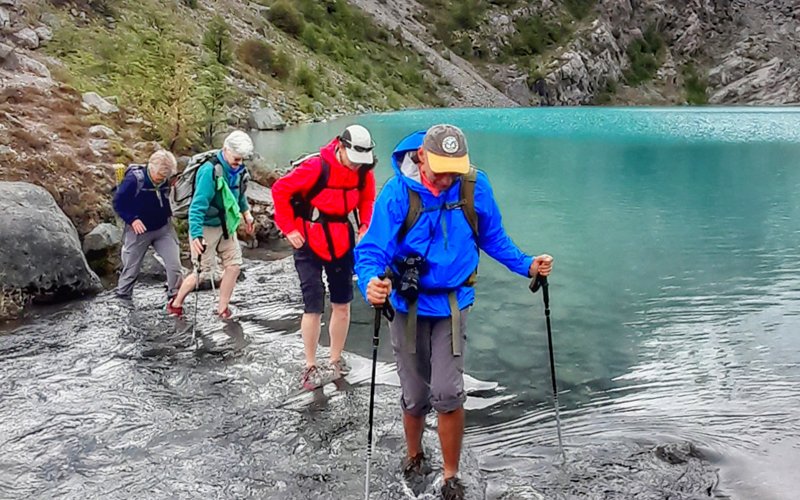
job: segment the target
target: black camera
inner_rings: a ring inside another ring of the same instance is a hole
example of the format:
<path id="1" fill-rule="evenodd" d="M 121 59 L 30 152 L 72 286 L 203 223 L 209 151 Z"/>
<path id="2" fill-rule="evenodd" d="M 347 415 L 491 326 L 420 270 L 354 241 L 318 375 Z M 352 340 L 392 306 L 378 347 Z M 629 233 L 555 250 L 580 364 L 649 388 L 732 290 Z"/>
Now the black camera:
<path id="1" fill-rule="evenodd" d="M 420 288 L 420 274 L 425 272 L 425 258 L 417 254 L 412 254 L 401 259 L 397 264 L 398 269 L 400 276 L 397 286 L 397 293 L 409 303 L 415 302 L 419 296 Z"/>

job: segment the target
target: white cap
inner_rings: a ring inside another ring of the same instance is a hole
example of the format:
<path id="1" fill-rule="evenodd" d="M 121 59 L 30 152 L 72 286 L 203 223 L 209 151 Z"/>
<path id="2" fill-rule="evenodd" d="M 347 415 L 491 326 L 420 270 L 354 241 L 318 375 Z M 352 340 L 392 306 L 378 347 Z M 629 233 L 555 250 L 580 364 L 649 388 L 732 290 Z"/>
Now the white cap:
<path id="1" fill-rule="evenodd" d="M 350 161 L 355 164 L 374 164 L 373 150 L 375 145 L 368 130 L 364 127 L 360 125 L 349 125 L 339 137 L 340 144 L 345 150 L 347 156 Z"/>

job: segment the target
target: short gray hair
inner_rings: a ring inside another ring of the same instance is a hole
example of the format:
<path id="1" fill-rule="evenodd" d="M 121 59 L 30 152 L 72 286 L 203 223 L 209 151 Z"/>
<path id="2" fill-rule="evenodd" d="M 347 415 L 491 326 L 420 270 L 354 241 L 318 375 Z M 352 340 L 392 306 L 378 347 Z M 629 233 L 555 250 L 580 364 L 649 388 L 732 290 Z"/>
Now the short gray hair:
<path id="1" fill-rule="evenodd" d="M 153 170 L 153 172 L 167 178 L 171 177 L 177 173 L 177 162 L 175 156 L 170 152 L 166 150 L 158 150 L 150 156 L 148 162 L 149 168 Z"/>
<path id="2" fill-rule="evenodd" d="M 242 131 L 236 130 L 231 133 L 225 138 L 223 146 L 226 149 L 244 158 L 248 158 L 252 156 L 254 148 L 253 143 L 249 135 Z"/>

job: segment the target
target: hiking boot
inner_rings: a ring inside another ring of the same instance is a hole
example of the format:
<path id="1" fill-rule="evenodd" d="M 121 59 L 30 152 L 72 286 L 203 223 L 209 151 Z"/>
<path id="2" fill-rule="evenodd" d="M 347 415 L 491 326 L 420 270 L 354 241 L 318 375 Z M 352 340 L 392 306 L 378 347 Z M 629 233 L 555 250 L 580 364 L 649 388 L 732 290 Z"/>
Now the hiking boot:
<path id="1" fill-rule="evenodd" d="M 346 361 L 344 357 L 340 357 L 339 360 L 330 363 L 331 367 L 335 374 L 336 378 L 340 378 L 349 374 L 352 369 Z"/>
<path id="2" fill-rule="evenodd" d="M 463 500 L 465 494 L 463 485 L 457 477 L 451 477 L 445 481 L 441 489 L 442 499 L 445 500 Z"/>
<path id="3" fill-rule="evenodd" d="M 432 468 L 422 451 L 414 457 L 406 457 L 403 462 L 403 475 L 406 481 L 410 483 L 417 481 L 419 481 L 432 472 Z"/>
<path id="4" fill-rule="evenodd" d="M 331 380 L 331 376 L 326 376 L 326 374 L 316 366 L 312 366 L 304 369 L 301 379 L 302 386 L 307 390 L 312 391 L 324 385 Z"/>
<path id="5" fill-rule="evenodd" d="M 183 306 L 179 307 L 173 306 L 173 300 L 175 299 L 170 299 L 166 306 L 166 311 L 169 316 L 176 317 L 183 317 Z"/>

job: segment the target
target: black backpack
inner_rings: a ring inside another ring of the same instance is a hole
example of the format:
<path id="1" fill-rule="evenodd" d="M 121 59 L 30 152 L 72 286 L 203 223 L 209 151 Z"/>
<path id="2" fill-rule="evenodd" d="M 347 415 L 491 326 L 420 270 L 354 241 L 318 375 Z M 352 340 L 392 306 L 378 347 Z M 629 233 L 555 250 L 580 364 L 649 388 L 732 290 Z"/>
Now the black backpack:
<path id="1" fill-rule="evenodd" d="M 330 165 L 323 159 L 321 159 L 321 166 L 319 175 L 310 190 L 304 195 L 297 193 L 293 195 L 290 201 L 296 216 L 312 221 L 318 221 L 321 215 L 311 206 L 311 201 L 319 195 L 323 189 L 327 187 L 330 176 Z M 367 166 L 363 166 L 358 169 L 359 178 L 357 189 L 361 191 L 366 183 L 366 178 L 368 174 L 375 166 L 377 162 Z M 290 162 L 291 170 L 308 160 L 320 156 L 319 152 L 304 155 Z M 360 226 L 360 222 L 356 211 L 356 223 Z"/>

